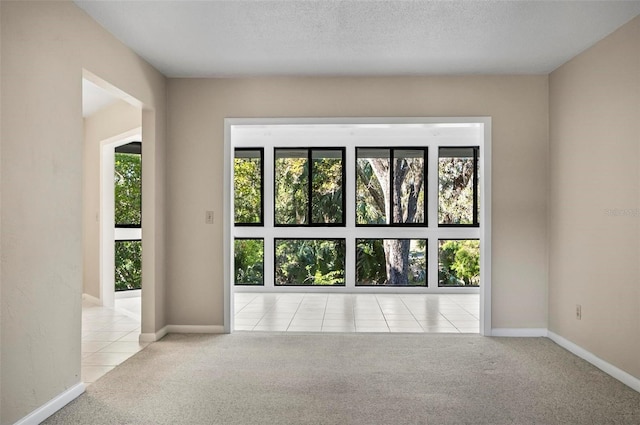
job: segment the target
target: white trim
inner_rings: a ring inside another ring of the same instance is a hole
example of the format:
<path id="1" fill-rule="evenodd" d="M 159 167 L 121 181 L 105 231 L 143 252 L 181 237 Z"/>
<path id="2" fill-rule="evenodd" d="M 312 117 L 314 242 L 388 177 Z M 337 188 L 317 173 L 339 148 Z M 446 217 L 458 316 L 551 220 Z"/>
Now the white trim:
<path id="1" fill-rule="evenodd" d="M 166 325 L 157 332 L 155 333 L 144 333 L 140 334 L 139 341 L 142 342 L 154 342 L 158 341 L 168 334 L 170 333 L 201 334 L 217 334 L 230 333 L 226 331 L 224 326 L 216 325 Z"/>
<path id="2" fill-rule="evenodd" d="M 158 331 L 154 333 L 141 333 L 139 337 L 139 342 L 154 342 L 158 341 L 168 334 L 167 326 L 165 326 Z"/>
<path id="3" fill-rule="evenodd" d="M 485 336 L 492 336 L 492 271 L 491 267 L 492 261 L 492 208 L 492 121 L 491 117 L 486 117 L 477 119 L 484 124 L 484 131 L 483 142 L 480 146 L 480 162 L 479 167 L 481 171 L 479 184 L 481 189 L 480 198 L 481 205 L 480 214 L 480 263 L 480 302 L 479 334 Z"/>
<path id="4" fill-rule="evenodd" d="M 188 333 L 211 334 L 220 334 L 225 333 L 224 326 L 214 325 L 166 325 L 167 333 Z"/>
<path id="5" fill-rule="evenodd" d="M 592 353 L 563 337 L 551 331 L 548 331 L 548 338 L 560 346 L 595 366 L 604 372 L 628 386 L 638 392 L 640 392 L 640 378 L 635 377 L 610 363 L 598 357 Z"/>
<path id="6" fill-rule="evenodd" d="M 101 306 L 102 304 L 101 300 L 98 298 L 88 294 L 84 293 L 82 295 L 82 299 L 83 301 L 87 301 L 98 306 Z"/>
<path id="7" fill-rule="evenodd" d="M 64 391 L 26 416 L 14 423 L 14 425 L 35 425 L 39 424 L 61 409 L 69 403 L 85 392 L 86 387 L 84 383 L 81 382 Z"/>
<path id="8" fill-rule="evenodd" d="M 546 328 L 492 328 L 491 331 L 491 336 L 496 337 L 547 337 L 548 331 Z"/>
<path id="9" fill-rule="evenodd" d="M 223 173 L 223 280 L 224 284 L 223 289 L 223 315 L 224 333 L 230 333 L 234 327 L 234 319 L 235 315 L 233 299 L 234 286 L 231 282 L 234 275 L 231 254 L 233 251 L 233 239 L 231 235 L 234 217 L 231 195 L 231 191 L 232 179 L 231 181 L 233 158 L 233 150 L 231 146 L 231 130 L 232 120 L 224 119 L 224 150 Z"/>

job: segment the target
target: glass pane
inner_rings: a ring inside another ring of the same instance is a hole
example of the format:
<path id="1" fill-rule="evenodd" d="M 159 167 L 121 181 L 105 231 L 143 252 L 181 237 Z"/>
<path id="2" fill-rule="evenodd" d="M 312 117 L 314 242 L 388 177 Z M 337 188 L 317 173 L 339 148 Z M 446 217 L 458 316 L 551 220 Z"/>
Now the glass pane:
<path id="1" fill-rule="evenodd" d="M 474 148 L 440 148 L 439 157 L 439 205 L 438 212 L 440 224 L 477 224 L 477 213 L 474 220 L 474 161 Z"/>
<path id="2" fill-rule="evenodd" d="M 440 287 L 449 286 L 479 286 L 480 282 L 480 244 L 479 240 L 439 240 L 439 278 L 438 284 Z"/>
<path id="3" fill-rule="evenodd" d="M 262 150 L 236 150 L 234 161 L 234 192 L 235 224 L 258 224 L 262 223 Z"/>
<path id="4" fill-rule="evenodd" d="M 358 239 L 356 249 L 356 286 L 371 286 L 375 285 L 392 286 L 427 286 L 427 253 L 427 239 Z"/>
<path id="5" fill-rule="evenodd" d="M 387 211 L 390 204 L 388 197 L 389 191 L 390 149 L 357 148 L 356 173 L 356 223 L 362 225 L 381 225 L 388 224 L 388 216 Z"/>
<path id="6" fill-rule="evenodd" d="M 142 243 L 139 241 L 115 241 L 115 291 L 121 291 L 139 289 L 141 288 L 141 279 Z"/>
<path id="7" fill-rule="evenodd" d="M 394 176 L 393 223 L 425 223 L 424 193 L 425 179 L 425 152 L 422 150 L 394 150 Z"/>
<path id="8" fill-rule="evenodd" d="M 234 245 L 235 285 L 264 285 L 264 277 L 263 273 L 264 267 L 264 239 L 235 239 Z"/>
<path id="9" fill-rule="evenodd" d="M 316 224 L 325 223 L 343 223 L 343 149 L 338 149 L 334 150 L 312 150 L 312 209 L 312 223 Z"/>
<path id="10" fill-rule="evenodd" d="M 308 176 L 309 172 L 308 153 L 307 149 L 275 149 L 275 224 L 284 225 L 296 225 L 308 223 L 308 207 L 309 199 Z"/>
<path id="11" fill-rule="evenodd" d="M 327 285 L 340 286 L 344 285 L 345 239 L 275 239 L 275 286 L 298 285 Z"/>
<path id="12" fill-rule="evenodd" d="M 115 222 L 116 226 L 139 227 L 141 224 L 141 194 L 142 190 L 141 175 L 141 154 L 119 153 L 115 152 L 114 178 L 115 198 Z"/>

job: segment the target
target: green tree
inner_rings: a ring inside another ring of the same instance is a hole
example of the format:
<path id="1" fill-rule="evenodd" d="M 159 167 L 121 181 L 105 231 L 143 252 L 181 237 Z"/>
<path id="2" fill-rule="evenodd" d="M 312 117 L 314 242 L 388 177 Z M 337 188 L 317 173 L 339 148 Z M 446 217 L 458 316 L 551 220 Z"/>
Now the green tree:
<path id="1" fill-rule="evenodd" d="M 141 263 L 142 245 L 140 241 L 115 241 L 115 271 L 114 275 L 115 281 L 115 290 L 119 291 L 137 289 L 141 289 Z"/>
<path id="2" fill-rule="evenodd" d="M 234 187 L 235 223 L 260 223 L 262 216 L 261 208 L 262 204 L 261 198 L 262 194 L 261 181 L 262 183 L 262 172 L 260 158 L 254 158 L 236 157 L 234 160 Z"/>
<path id="3" fill-rule="evenodd" d="M 304 224 L 308 223 L 308 182 L 309 166 L 307 158 L 294 158 L 282 157 L 276 159 L 275 170 L 275 222 L 278 224 Z"/>
<path id="4" fill-rule="evenodd" d="M 344 268 L 345 246 L 344 240 L 322 239 L 277 239 L 275 249 L 275 285 L 344 285 Z"/>
<path id="5" fill-rule="evenodd" d="M 480 282 L 480 245 L 478 240 L 449 240 L 441 242 L 439 257 L 439 286 L 477 286 Z"/>
<path id="6" fill-rule="evenodd" d="M 235 284 L 250 285 L 262 285 L 264 282 L 264 241 L 261 239 L 236 239 L 234 253 L 235 275 Z"/>
<path id="7" fill-rule="evenodd" d="M 378 224 L 382 221 L 388 223 L 410 223 L 421 222 L 424 215 L 424 157 L 398 154 L 394 161 L 394 166 L 390 167 L 390 159 L 386 157 L 364 158 L 358 159 L 356 172 L 358 176 L 357 191 L 358 206 L 356 206 L 357 220 L 362 220 L 367 224 Z M 409 263 L 410 239 L 384 239 L 383 244 L 386 269 L 386 285 L 410 285 L 409 278 L 410 267 Z M 374 223 L 367 222 L 372 218 Z"/>
<path id="8" fill-rule="evenodd" d="M 312 223 L 341 223 L 343 215 L 343 202 L 342 159 L 329 157 L 313 158 L 312 181 L 312 203 L 311 207 Z"/>
<path id="9" fill-rule="evenodd" d="M 142 168 L 141 155 L 137 154 L 117 153 L 115 155 L 114 177 L 115 199 L 115 221 L 116 225 L 135 225 L 139 226 L 141 224 L 142 182 Z"/>
<path id="10" fill-rule="evenodd" d="M 439 159 L 439 167 L 438 171 L 439 177 L 439 223 L 446 224 L 473 224 L 473 187 L 474 161 L 472 157 L 445 157 Z"/>

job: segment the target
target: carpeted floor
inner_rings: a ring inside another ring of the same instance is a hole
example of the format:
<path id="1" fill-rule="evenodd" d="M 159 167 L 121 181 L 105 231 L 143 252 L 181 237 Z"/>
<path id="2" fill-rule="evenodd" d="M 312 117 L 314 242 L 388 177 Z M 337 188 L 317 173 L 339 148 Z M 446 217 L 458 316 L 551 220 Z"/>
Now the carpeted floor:
<path id="1" fill-rule="evenodd" d="M 409 424 L 640 424 L 640 394 L 544 338 L 487 338 L 474 335 L 433 334 L 275 334 L 238 332 L 230 335 L 170 335 L 148 347 L 90 386 L 86 393 L 47 420 L 45 424 Z"/>

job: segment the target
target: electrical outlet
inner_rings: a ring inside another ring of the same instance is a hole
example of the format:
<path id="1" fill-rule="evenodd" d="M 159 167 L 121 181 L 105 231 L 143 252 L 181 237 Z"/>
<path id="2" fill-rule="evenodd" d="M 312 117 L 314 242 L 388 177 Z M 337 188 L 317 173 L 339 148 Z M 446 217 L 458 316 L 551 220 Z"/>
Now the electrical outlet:
<path id="1" fill-rule="evenodd" d="M 576 314 L 576 318 L 577 320 L 581 320 L 582 316 L 581 307 L 582 306 L 578 304 L 577 303 L 575 312 Z"/>
<path id="2" fill-rule="evenodd" d="M 206 211 L 205 222 L 207 224 L 213 224 L 214 222 L 214 212 L 212 211 Z"/>

